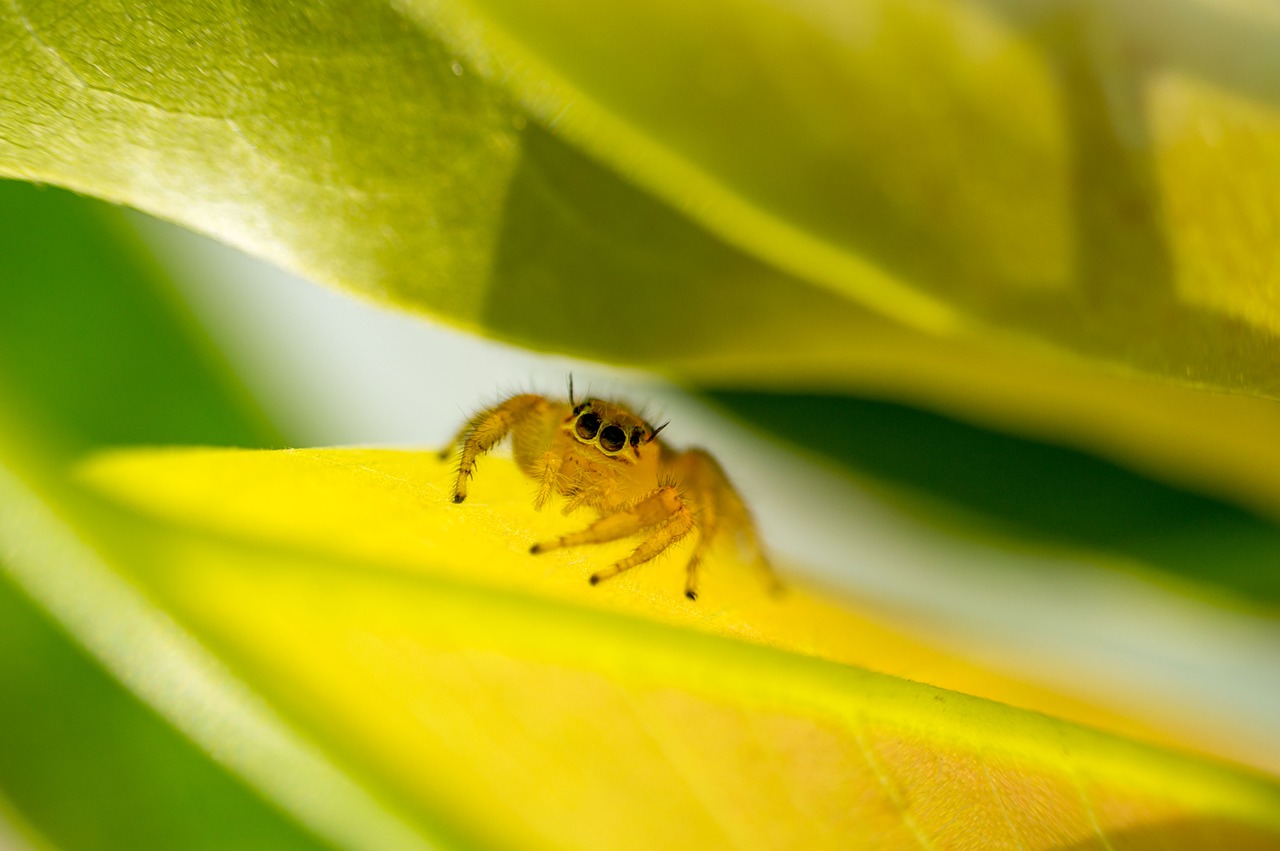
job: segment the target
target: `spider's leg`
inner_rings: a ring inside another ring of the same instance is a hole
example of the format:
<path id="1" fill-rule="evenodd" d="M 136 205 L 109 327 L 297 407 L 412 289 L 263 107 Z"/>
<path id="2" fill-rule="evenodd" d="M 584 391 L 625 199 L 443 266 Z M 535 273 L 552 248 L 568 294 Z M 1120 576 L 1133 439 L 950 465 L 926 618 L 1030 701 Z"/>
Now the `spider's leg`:
<path id="1" fill-rule="evenodd" d="M 545 413 L 549 405 L 545 397 L 535 394 L 522 394 L 513 397 L 492 408 L 482 411 L 474 417 L 461 432 L 462 449 L 453 496 L 454 503 L 461 503 L 466 499 L 468 480 L 471 476 L 478 456 L 488 451 L 500 442 L 514 427 L 531 417 Z"/>
<path id="2" fill-rule="evenodd" d="M 686 566 L 686 582 L 685 595 L 688 599 L 696 601 L 698 596 L 698 569 L 715 536 L 717 530 L 714 521 L 707 518 L 707 512 L 705 507 L 699 518 L 699 534 L 698 541 Z"/>
<path id="3" fill-rule="evenodd" d="M 619 539 L 647 529 L 657 527 L 653 533 L 628 557 L 591 576 L 592 584 L 650 560 L 683 538 L 693 527 L 692 512 L 674 487 L 666 486 L 658 489 L 646 496 L 602 517 L 585 530 L 563 536 L 554 541 L 534 545 L 531 551 L 536 554 L 560 548 L 602 543 Z"/>
<path id="4" fill-rule="evenodd" d="M 562 508 L 562 515 L 568 516 L 581 507 L 588 505 L 609 505 L 613 501 L 613 497 L 617 489 L 617 483 L 611 479 L 606 479 L 602 481 L 586 482 L 579 479 L 571 488 L 568 498 Z M 630 504 L 638 504 L 639 500 Z"/>
<path id="5" fill-rule="evenodd" d="M 453 453 L 456 447 L 462 442 L 473 427 L 476 418 L 474 417 L 465 422 L 464 424 L 450 441 L 441 448 L 438 454 L 440 460 L 447 460 Z"/>
<path id="6" fill-rule="evenodd" d="M 698 507 L 697 525 L 700 537 L 686 566 L 686 579 L 685 596 L 691 600 L 698 598 L 699 569 L 707 552 L 715 541 L 720 528 L 725 499 L 724 490 L 727 484 L 727 480 L 714 458 L 704 451 L 695 449 L 682 453 L 676 458 L 674 466 L 691 499 Z"/>
<path id="7" fill-rule="evenodd" d="M 554 492 L 556 481 L 559 475 L 563 460 L 563 456 L 553 452 L 549 451 L 544 453 L 539 465 L 542 471 L 540 482 L 539 491 L 534 503 L 535 510 L 541 510 Z"/>
<path id="8" fill-rule="evenodd" d="M 716 535 L 722 531 L 728 532 L 744 544 L 748 558 L 762 574 L 763 581 L 770 593 L 778 593 L 782 587 L 766 556 L 753 520 L 741 497 L 717 461 L 708 453 L 699 449 L 690 449 L 675 459 L 674 465 L 682 482 L 699 508 L 700 539 L 687 566 L 686 596 L 696 600 L 697 592 L 698 569 L 706 552 L 714 542 Z"/>
<path id="9" fill-rule="evenodd" d="M 634 534 L 642 530 L 662 523 L 685 507 L 674 487 L 662 487 L 643 497 L 602 516 L 586 529 L 562 536 L 556 540 L 535 544 L 531 551 L 536 554 L 562 548 L 609 542 Z"/>
<path id="10" fill-rule="evenodd" d="M 768 593 L 773 596 L 778 597 L 785 591 L 785 587 L 773 566 L 760 540 L 758 532 L 752 519 L 743 505 L 742 512 L 744 519 L 739 526 L 739 532 L 751 557 L 751 561 L 761 575 L 761 579 Z"/>
<path id="11" fill-rule="evenodd" d="M 587 503 L 590 497 L 590 490 L 586 488 L 579 488 L 571 493 L 564 503 L 561 510 L 562 515 L 568 516 Z"/>
<path id="12" fill-rule="evenodd" d="M 686 507 L 666 520 L 628 556 L 612 565 L 593 574 L 588 578 L 591 584 L 595 584 L 651 560 L 684 538 L 693 528 L 692 514 Z M 696 599 L 696 594 L 689 598 Z"/>
<path id="13" fill-rule="evenodd" d="M 785 588 L 774 570 L 762 543 L 755 523 L 739 494 L 726 479 L 721 506 L 723 514 L 723 527 L 734 533 L 748 560 L 760 575 L 761 581 L 768 593 L 774 596 L 780 595 Z"/>

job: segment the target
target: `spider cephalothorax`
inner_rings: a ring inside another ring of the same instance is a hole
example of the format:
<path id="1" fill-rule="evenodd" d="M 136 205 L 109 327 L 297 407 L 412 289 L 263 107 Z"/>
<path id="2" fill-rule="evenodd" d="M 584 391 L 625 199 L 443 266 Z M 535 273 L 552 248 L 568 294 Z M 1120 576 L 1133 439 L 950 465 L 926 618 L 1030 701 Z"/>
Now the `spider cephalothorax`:
<path id="1" fill-rule="evenodd" d="M 573 407 L 571 416 L 568 421 L 572 423 L 571 434 L 581 444 L 594 446 L 605 455 L 617 458 L 626 463 L 633 463 L 641 457 L 641 448 L 652 442 L 665 425 L 653 428 L 642 419 L 621 405 L 593 399 L 588 399 Z"/>
<path id="2" fill-rule="evenodd" d="M 453 496 L 454 503 L 464 501 L 477 458 L 511 435 L 515 459 L 523 471 L 541 485 L 534 505 L 541 509 L 554 493 L 566 498 L 565 514 L 583 505 L 598 510 L 600 518 L 585 530 L 532 546 L 535 554 L 563 547 L 601 543 L 644 532 L 645 538 L 631 555 L 589 577 L 592 584 L 642 564 L 696 531 L 699 538 L 686 568 L 686 596 L 696 600 L 699 566 L 715 537 L 723 531 L 745 542 L 772 585 L 777 585 L 760 548 L 754 525 L 742 501 L 716 461 L 704 450 L 673 451 L 656 438 L 666 424 L 654 428 L 623 404 L 596 399 L 575 402 L 570 384 L 570 400 L 553 400 L 537 394 L 519 394 L 473 416 L 442 455 L 461 443 L 461 454 Z"/>

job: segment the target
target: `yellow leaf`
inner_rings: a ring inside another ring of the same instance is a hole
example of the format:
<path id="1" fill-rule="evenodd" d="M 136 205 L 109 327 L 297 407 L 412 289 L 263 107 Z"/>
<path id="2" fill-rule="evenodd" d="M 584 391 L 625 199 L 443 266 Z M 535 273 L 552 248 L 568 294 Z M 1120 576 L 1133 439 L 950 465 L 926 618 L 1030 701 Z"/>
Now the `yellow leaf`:
<path id="1" fill-rule="evenodd" d="M 723 551 L 712 560 L 696 605 L 682 598 L 679 554 L 592 588 L 585 578 L 628 544 L 529 555 L 530 542 L 583 525 L 587 518 L 532 510 L 532 485 L 506 459 L 485 459 L 464 506 L 448 501 L 449 468 L 422 453 L 354 449 L 259 452 L 216 450 L 134 451 L 99 456 L 82 469 L 82 479 L 124 509 L 96 528 L 102 544 L 151 597 L 361 778 L 406 809 L 446 844 L 556 848 L 877 847 L 1102 847 L 1149 843 L 1171 848 L 1280 847 L 1280 786 L 1257 776 L 1016 708 L 903 679 L 905 675 L 1043 705 L 1051 699 L 912 644 L 795 584 L 781 600 L 766 595 L 752 572 Z"/>

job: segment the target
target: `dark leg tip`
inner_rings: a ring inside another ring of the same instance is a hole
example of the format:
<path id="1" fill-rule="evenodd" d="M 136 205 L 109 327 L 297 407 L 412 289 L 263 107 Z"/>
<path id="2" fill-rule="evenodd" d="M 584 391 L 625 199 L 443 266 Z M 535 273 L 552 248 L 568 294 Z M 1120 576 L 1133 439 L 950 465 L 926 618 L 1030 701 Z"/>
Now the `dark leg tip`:
<path id="1" fill-rule="evenodd" d="M 689 600 L 693 601 L 697 601 L 697 592 L 692 590 L 686 590 L 685 595 Z"/>
<path id="2" fill-rule="evenodd" d="M 454 504 L 462 503 L 467 497 L 463 494 L 454 493 L 453 500 Z"/>
<path id="3" fill-rule="evenodd" d="M 589 584 L 593 586 L 598 584 L 600 580 L 600 576 L 596 574 L 592 574 L 589 578 Z"/>

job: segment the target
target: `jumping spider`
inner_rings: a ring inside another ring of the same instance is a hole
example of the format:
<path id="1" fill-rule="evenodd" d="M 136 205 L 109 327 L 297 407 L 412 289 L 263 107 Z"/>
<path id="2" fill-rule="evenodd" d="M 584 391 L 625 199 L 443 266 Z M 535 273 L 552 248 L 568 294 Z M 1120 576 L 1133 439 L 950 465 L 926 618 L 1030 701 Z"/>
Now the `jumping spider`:
<path id="1" fill-rule="evenodd" d="M 555 492 L 566 498 L 565 515 L 584 505 L 598 510 L 600 517 L 586 529 L 532 546 L 531 553 L 612 541 L 643 532 L 647 536 L 629 556 L 589 576 L 592 585 L 651 560 L 696 530 L 699 539 L 687 564 L 685 594 L 691 600 L 697 600 L 699 566 L 718 533 L 727 532 L 746 547 L 772 591 L 779 587 L 760 545 L 755 526 L 741 498 L 713 457 L 701 449 L 674 451 L 656 438 L 666 424 L 654 428 L 621 404 L 591 398 L 575 403 L 570 379 L 568 401 L 550 399 L 538 394 L 518 394 L 472 417 L 440 456 L 445 459 L 459 443 L 462 447 L 452 501 L 464 502 L 477 457 L 493 448 L 511 433 L 515 460 L 525 474 L 540 484 L 534 507 L 541 510 Z"/>

